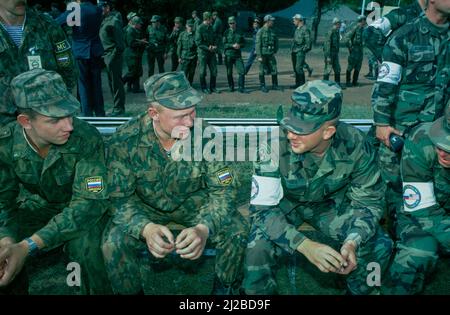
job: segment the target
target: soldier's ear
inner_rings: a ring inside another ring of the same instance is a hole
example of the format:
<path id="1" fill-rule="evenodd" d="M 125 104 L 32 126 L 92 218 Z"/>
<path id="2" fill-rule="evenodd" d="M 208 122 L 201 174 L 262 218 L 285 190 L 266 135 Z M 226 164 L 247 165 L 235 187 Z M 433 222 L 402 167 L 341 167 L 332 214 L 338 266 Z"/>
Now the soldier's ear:
<path id="1" fill-rule="evenodd" d="M 336 126 L 332 125 L 330 125 L 325 128 L 322 135 L 323 140 L 327 140 L 331 139 L 336 132 Z"/>
<path id="2" fill-rule="evenodd" d="M 30 129 L 31 127 L 31 120 L 29 116 L 25 114 L 19 114 L 17 117 L 17 122 L 25 129 Z"/>
<path id="3" fill-rule="evenodd" d="M 155 107 L 151 106 L 148 109 L 148 114 L 152 120 L 158 121 L 159 119 L 159 113 L 157 109 Z"/>

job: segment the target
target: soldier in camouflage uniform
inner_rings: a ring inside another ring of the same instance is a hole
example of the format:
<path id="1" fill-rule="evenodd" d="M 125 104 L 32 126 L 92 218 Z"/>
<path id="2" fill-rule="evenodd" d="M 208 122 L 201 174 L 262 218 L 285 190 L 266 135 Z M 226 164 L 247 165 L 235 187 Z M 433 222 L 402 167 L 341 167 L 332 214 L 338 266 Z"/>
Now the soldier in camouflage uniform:
<path id="1" fill-rule="evenodd" d="M 235 65 L 239 76 L 238 83 L 238 91 L 241 93 L 245 93 L 245 71 L 243 62 L 242 57 L 242 49 L 245 45 L 245 38 L 241 33 L 237 31 L 236 26 L 236 20 L 234 16 L 228 17 L 228 23 L 230 27 L 225 31 L 223 38 L 223 44 L 225 52 L 225 63 L 227 71 L 227 77 L 229 89 L 230 92 L 234 92 L 233 65 Z"/>
<path id="2" fill-rule="evenodd" d="M 192 19 L 194 22 L 193 31 L 195 35 L 197 28 L 201 23 L 202 25 L 202 22 L 200 18 L 199 19 L 198 14 L 196 10 L 194 10 L 191 15 Z"/>
<path id="3" fill-rule="evenodd" d="M 64 245 L 64 249 L 70 260 L 79 264 L 81 268 L 81 294 L 106 294 L 111 292 L 100 249 L 102 232 L 107 218 L 106 213 L 109 205 L 106 184 L 107 173 L 104 158 L 104 146 L 102 138 L 98 131 L 87 123 L 72 117 L 80 108 L 79 102 L 68 92 L 60 75 L 55 72 L 39 69 L 35 69 L 19 75 L 11 81 L 11 88 L 18 110 L 17 123 L 13 122 L 0 129 L 0 230 L 0 287 L 6 286 L 7 293 L 10 286 L 15 286 L 15 281 L 9 284 L 20 271 L 27 259 L 35 259 L 53 249 Z"/>
<path id="4" fill-rule="evenodd" d="M 416 294 L 422 291 L 426 277 L 434 268 L 438 259 L 438 250 L 447 255 L 450 253 L 450 103 L 447 107 L 446 116 L 440 118 L 433 123 L 426 123 L 421 126 L 406 140 L 401 162 L 401 170 L 403 186 L 403 196 L 404 202 L 403 209 L 398 214 L 398 228 L 397 232 L 399 239 L 397 246 L 398 251 L 390 269 L 390 282 L 386 293 L 393 294 Z"/>
<path id="5" fill-rule="evenodd" d="M 76 86 L 77 78 L 77 73 L 70 45 L 62 29 L 49 17 L 22 6 L 17 6 L 18 0 L 14 1 L 0 1 L 0 8 L 0 120 L 0 125 L 4 125 L 8 122 L 15 120 L 15 114 L 16 108 L 13 101 L 10 88 L 10 83 L 13 78 L 23 72 L 36 68 L 43 68 L 49 70 L 57 71 L 63 78 L 69 90 L 71 90 Z M 10 34 L 21 35 L 13 38 Z"/>
<path id="6" fill-rule="evenodd" d="M 229 163 L 207 160 L 202 157 L 196 158 L 192 151 L 181 151 L 191 144 L 191 149 L 203 142 L 202 136 L 190 136 L 190 129 L 203 134 L 201 127 L 196 131 L 197 125 L 193 128 L 195 113 L 195 105 L 201 101 L 201 96 L 189 84 L 183 72 L 170 72 L 152 76 L 144 84 L 150 106 L 147 112 L 120 127 L 111 140 L 108 156 L 108 163 L 111 171 L 109 179 L 110 193 L 114 215 L 104 234 L 103 251 L 110 279 L 115 293 L 126 294 L 136 294 L 142 290 L 141 276 L 139 269 L 139 253 L 150 253 L 156 258 L 163 258 L 170 254 L 176 254 L 182 259 L 197 260 L 202 254 L 208 238 L 216 247 L 216 273 L 218 280 L 216 289 L 235 289 L 239 287 L 242 276 L 242 265 L 247 237 L 247 221 L 237 210 L 235 200 L 237 192 L 237 174 Z M 181 224 L 185 227 L 176 238 L 166 225 L 170 222 Z"/>
<path id="7" fill-rule="evenodd" d="M 324 71 L 324 80 L 328 80 L 332 69 L 334 72 L 335 82 L 341 86 L 341 88 L 345 88 L 340 84 L 340 75 L 341 69 L 339 61 L 340 31 L 341 22 L 338 18 L 334 18 L 332 22 L 333 26 L 329 32 L 327 33 L 323 47 L 325 61 L 324 59 L 325 66 Z"/>
<path id="8" fill-rule="evenodd" d="M 311 48 L 312 43 L 310 30 L 305 26 L 304 19 L 300 14 L 296 14 L 293 18 L 293 22 L 296 28 L 291 49 L 291 57 L 294 71 L 295 75 L 295 85 L 291 86 L 291 88 L 296 88 L 305 83 L 305 75 L 303 70 L 306 66 L 305 60 L 306 54 Z"/>
<path id="9" fill-rule="evenodd" d="M 373 53 L 369 50 L 367 51 L 368 65 L 369 70 L 365 77 L 370 80 L 375 80 L 378 76 L 378 67 L 379 67 L 377 59 Z"/>
<path id="10" fill-rule="evenodd" d="M 295 90 L 292 97 L 293 105 L 287 117 L 279 117 L 279 122 L 288 139 L 281 137 L 278 154 L 260 149 L 259 162 L 255 163 L 255 172 L 252 178 L 252 191 L 250 213 L 252 225 L 245 260 L 245 273 L 243 286 L 247 294 L 275 294 L 277 289 L 273 271 L 277 264 L 276 257 L 284 253 L 293 254 L 300 252 L 312 263 L 323 272 L 333 272 L 347 276 L 347 288 L 349 294 L 370 294 L 373 288 L 366 283 L 368 272 L 366 268 L 368 263 L 377 262 L 383 271 L 387 265 L 392 247 L 392 242 L 378 224 L 383 211 L 383 200 L 385 188 L 375 161 L 375 153 L 372 147 L 366 143 L 364 134 L 356 128 L 338 121 L 342 100 L 341 88 L 333 82 L 316 80 L 308 82 Z M 303 222 L 307 222 L 328 237 L 339 243 L 337 251 L 330 246 L 310 240 L 296 228 Z"/>
<path id="11" fill-rule="evenodd" d="M 450 32 L 447 21 L 450 11 L 447 3 L 447 11 L 439 13 L 436 9 L 438 1 L 430 2 L 426 14 L 401 27 L 390 37 L 383 51 L 383 62 L 379 69 L 379 74 L 372 93 L 372 105 L 374 112 L 374 120 L 376 127 L 376 137 L 381 143 L 379 150 L 379 162 L 383 178 L 388 185 L 388 195 L 386 199 L 388 203 L 388 218 L 395 222 L 395 214 L 403 204 L 402 195 L 402 188 L 399 168 L 401 156 L 401 151 L 395 153 L 391 148 L 390 137 L 392 133 L 406 137 L 413 127 L 424 122 L 431 122 L 443 115 L 444 106 L 450 97 Z"/>
<path id="12" fill-rule="evenodd" d="M 177 44 L 177 54 L 179 57 L 179 62 L 181 65 L 181 70 L 184 72 L 190 83 L 192 85 L 198 60 L 197 55 L 197 47 L 195 41 L 195 35 L 193 31 L 194 21 L 191 19 L 186 22 L 186 30 L 180 34 Z"/>
<path id="13" fill-rule="evenodd" d="M 220 92 L 216 89 L 217 69 L 217 62 L 216 55 L 221 38 L 217 38 L 211 26 L 212 21 L 212 17 L 211 13 L 207 11 L 203 13 L 203 23 L 197 27 L 195 35 L 195 40 L 197 47 L 197 53 L 199 61 L 200 73 L 199 73 L 201 89 L 203 93 L 209 94 L 213 92 L 218 93 Z M 206 84 L 206 67 L 208 66 L 210 73 L 210 88 L 208 91 Z"/>
<path id="14" fill-rule="evenodd" d="M 171 54 L 171 60 L 172 64 L 171 71 L 176 71 L 178 67 L 179 63 L 179 56 L 177 53 L 177 45 L 178 39 L 180 35 L 183 30 L 183 18 L 177 16 L 174 20 L 174 26 L 172 31 L 168 38 L 170 47 L 169 50 Z"/>
<path id="15" fill-rule="evenodd" d="M 259 75 L 260 87 L 261 91 L 267 93 L 268 91 L 265 84 L 265 69 L 267 69 L 272 76 L 272 90 L 281 90 L 278 86 L 278 78 L 277 63 L 274 54 L 276 54 L 279 48 L 278 43 L 278 38 L 272 28 L 275 18 L 270 15 L 266 15 L 264 18 L 264 25 L 258 32 L 256 36 L 256 53 L 259 63 L 260 61 L 259 70 Z"/>
<path id="16" fill-rule="evenodd" d="M 140 77 L 143 75 L 142 58 L 145 48 L 148 43 L 145 39 L 142 30 L 143 20 L 138 16 L 134 16 L 130 21 L 125 33 L 125 44 L 126 46 L 124 54 L 128 70 L 123 79 L 124 83 L 128 83 L 129 91 L 132 91 L 134 93 L 140 93 L 144 91 L 140 87 Z"/>
<path id="17" fill-rule="evenodd" d="M 223 25 L 222 21 L 218 15 L 218 11 L 214 11 L 212 14 L 212 24 L 213 30 L 215 34 L 218 38 L 222 38 L 223 34 Z M 218 65 L 222 65 L 223 63 L 223 58 L 222 53 L 223 47 L 220 45 L 223 43 L 219 43 L 218 52 L 217 50 Z"/>
<path id="18" fill-rule="evenodd" d="M 147 29 L 148 35 L 148 40 L 149 44 L 147 49 L 148 69 L 148 73 L 149 77 L 153 75 L 155 70 L 155 60 L 158 65 L 158 69 L 159 73 L 165 72 L 164 67 L 164 63 L 167 58 L 168 48 L 168 36 L 166 27 L 162 25 L 160 21 L 161 17 L 158 15 L 153 15 L 151 21 L 152 25 L 149 25 Z"/>
<path id="19" fill-rule="evenodd" d="M 122 116 L 125 112 L 125 96 L 124 85 L 122 79 L 123 55 L 125 47 L 125 42 L 123 36 L 122 26 L 117 17 L 111 14 L 111 7 L 107 4 L 103 6 L 103 12 L 104 18 L 101 25 L 99 34 L 105 51 L 103 56 L 107 71 L 109 84 L 114 101 L 113 110 L 110 116 Z"/>
<path id="20" fill-rule="evenodd" d="M 353 86 L 356 87 L 358 82 L 359 74 L 361 69 L 364 53 L 363 39 L 362 35 L 365 27 L 366 22 L 366 18 L 363 16 L 359 16 L 357 20 L 358 21 L 355 27 L 347 34 L 346 43 L 349 50 L 348 62 L 348 66 L 346 72 L 346 86 L 349 87 Z M 351 81 L 352 72 L 353 70 L 353 77 Z"/>

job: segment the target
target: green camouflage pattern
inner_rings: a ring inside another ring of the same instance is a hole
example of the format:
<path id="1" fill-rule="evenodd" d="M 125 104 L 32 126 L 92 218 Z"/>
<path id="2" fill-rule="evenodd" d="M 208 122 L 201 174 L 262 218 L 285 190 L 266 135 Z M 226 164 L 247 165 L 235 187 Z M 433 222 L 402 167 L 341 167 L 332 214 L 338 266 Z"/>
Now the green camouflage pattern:
<path id="1" fill-rule="evenodd" d="M 195 161 L 193 156 L 191 161 L 182 160 L 177 162 L 173 158 L 174 152 L 166 152 L 160 144 L 154 130 L 151 118 L 144 113 L 119 128 L 111 139 L 108 156 L 108 164 L 111 171 L 109 178 L 110 197 L 113 205 L 112 225 L 105 232 L 103 250 L 113 289 L 116 293 L 130 294 L 139 292 L 141 287 L 136 248 L 145 250 L 146 246 L 141 237 L 142 230 L 150 222 L 165 224 L 171 221 L 189 227 L 199 224 L 204 224 L 209 228 L 211 241 L 216 244 L 218 251 L 216 257 L 216 269 L 217 275 L 224 285 L 230 285 L 240 281 L 242 277 L 242 262 L 246 244 L 248 227 L 244 217 L 238 211 L 236 205 L 237 183 L 238 179 L 235 171 L 228 163 L 218 162 Z M 218 176 L 225 171 L 230 173 L 229 181 L 224 182 Z M 191 139 L 193 148 L 195 135 Z"/>
<path id="2" fill-rule="evenodd" d="M 245 73 L 244 64 L 242 58 L 242 50 L 245 46 L 245 39 L 243 35 L 239 31 L 229 28 L 224 32 L 223 39 L 223 43 L 225 58 L 225 64 L 227 72 L 227 77 L 232 77 L 233 73 L 233 66 L 235 64 L 238 75 L 243 76 Z M 233 46 L 236 43 L 240 45 L 240 49 L 234 49 Z"/>
<path id="3" fill-rule="evenodd" d="M 341 70 L 339 59 L 340 35 L 339 30 L 334 27 L 326 34 L 323 47 L 325 68 L 324 69 L 324 75 L 327 80 L 330 74 L 333 69 L 336 76 L 340 74 Z"/>
<path id="4" fill-rule="evenodd" d="M 364 54 L 363 38 L 363 34 L 364 26 L 357 24 L 346 36 L 345 41 L 350 52 L 348 59 L 348 64 L 347 71 L 352 71 L 354 70 L 359 72 L 361 68 Z"/>
<path id="5" fill-rule="evenodd" d="M 177 110 L 189 108 L 199 103 L 203 97 L 195 89 L 191 87 L 184 73 L 182 72 L 168 72 L 166 73 L 153 75 L 144 82 L 144 87 L 146 95 L 147 101 L 152 102 L 156 102 L 167 108 Z"/>
<path id="6" fill-rule="evenodd" d="M 142 59 L 146 44 L 141 41 L 144 38 L 144 34 L 139 30 L 133 27 L 128 27 L 124 35 L 125 39 L 125 43 L 126 47 L 124 53 L 124 58 L 128 67 L 128 71 L 125 77 L 140 78 L 143 74 Z M 140 18 L 136 16 L 133 18 Z"/>
<path id="7" fill-rule="evenodd" d="M 450 98 L 450 48 L 449 44 L 450 32 L 448 26 L 439 27 L 431 23 L 426 16 L 422 16 L 406 24 L 396 31 L 389 39 L 383 51 L 383 63 L 380 67 L 380 73 L 372 94 L 372 105 L 374 112 L 374 122 L 379 125 L 389 125 L 403 131 L 421 122 L 431 122 L 443 115 L 445 106 Z M 398 85 L 382 81 L 385 73 L 390 71 L 386 62 L 399 64 L 402 68 L 400 81 Z"/>
<path id="8" fill-rule="evenodd" d="M 66 144 L 51 147 L 48 155 L 44 160 L 31 148 L 24 136 L 22 127 L 17 123 L 12 123 L 0 129 L 0 239 L 9 236 L 18 241 L 35 233 L 41 238 L 46 246 L 44 252 L 63 245 L 70 258 L 81 265 L 82 275 L 82 293 L 106 294 L 111 292 L 106 274 L 102 255 L 100 251 L 100 242 L 105 220 L 105 214 L 109 207 L 107 188 L 107 171 L 105 165 L 103 140 L 96 128 L 83 121 L 73 118 L 74 130 Z M 87 184 L 94 181 L 101 183 L 93 188 Z"/>
<path id="9" fill-rule="evenodd" d="M 178 63 L 179 56 L 177 53 L 177 43 L 180 35 L 183 31 L 184 26 L 181 21 L 182 18 L 178 17 L 174 19 L 176 20 L 174 21 L 180 23 L 180 27 L 177 29 L 173 29 L 171 33 L 168 35 L 169 51 L 171 55 L 172 69 L 170 70 L 175 71 L 178 67 L 179 61 Z"/>
<path id="10" fill-rule="evenodd" d="M 429 136 L 434 145 L 447 152 L 450 152 L 450 102 L 447 104 L 445 116 L 439 119 L 434 122 L 430 129 Z"/>
<path id="11" fill-rule="evenodd" d="M 149 44 L 148 48 L 148 52 L 157 53 L 167 53 L 169 50 L 168 32 L 166 28 L 165 27 L 161 25 L 158 27 L 151 25 L 147 27 L 148 36 L 148 40 Z"/>
<path id="12" fill-rule="evenodd" d="M 279 48 L 279 43 L 278 38 L 273 29 L 265 25 L 260 29 L 256 35 L 256 54 L 259 56 L 273 55 L 277 53 Z"/>
<path id="13" fill-rule="evenodd" d="M 40 69 L 35 69 L 23 73 L 15 77 L 11 82 L 11 87 L 12 93 L 16 106 L 21 109 L 30 109 L 42 115 L 50 117 L 64 117 L 73 115 L 80 110 L 80 104 L 77 100 L 68 90 L 62 78 L 57 72 Z"/>
<path id="14" fill-rule="evenodd" d="M 247 294 L 273 294 L 277 292 L 274 271 L 277 256 L 282 253 L 294 254 L 306 237 L 298 228 L 302 222 L 307 222 L 317 230 L 341 244 L 348 240 L 354 240 L 358 245 L 357 256 L 358 268 L 346 278 L 348 290 L 353 294 L 369 294 L 373 289 L 367 285 L 367 264 L 371 262 L 379 262 L 382 271 L 386 268 L 392 248 L 392 242 L 378 224 L 383 212 L 385 188 L 375 161 L 376 154 L 371 145 L 366 141 L 363 133 L 350 125 L 339 123 L 332 142 L 322 159 L 315 158 L 311 153 L 297 154 L 292 152 L 284 135 L 280 138 L 279 164 L 272 159 L 262 159 L 271 152 L 260 151 L 260 162 L 255 162 L 255 175 L 270 178 L 280 178 L 283 194 L 281 201 L 276 205 L 251 204 L 250 215 L 252 225 L 246 254 L 243 286 Z M 254 179 L 252 186 L 252 201 L 261 189 Z"/>
<path id="15" fill-rule="evenodd" d="M 310 81 L 294 90 L 291 97 L 293 104 L 288 115 L 279 120 L 280 126 L 297 134 L 308 134 L 312 133 L 321 127 L 326 122 L 335 119 L 340 115 L 342 104 L 342 89 L 335 83 L 330 81 L 318 80 Z"/>
<path id="16" fill-rule="evenodd" d="M 177 54 L 181 60 L 181 70 L 184 72 L 190 83 L 192 85 L 197 65 L 197 47 L 195 41 L 195 35 L 193 31 L 190 33 L 185 31 L 180 34 L 178 39 L 177 46 Z M 190 20 L 190 21 L 192 25 L 192 20 Z"/>
<path id="17" fill-rule="evenodd" d="M 296 53 L 302 52 L 302 53 L 306 54 L 311 48 L 312 43 L 311 34 L 310 30 L 304 25 L 300 27 L 297 27 L 294 33 L 294 36 L 291 48 L 291 52 Z"/>
<path id="18" fill-rule="evenodd" d="M 209 51 L 209 46 L 217 46 L 219 50 L 219 46 L 221 37 L 217 37 L 211 25 L 207 25 L 203 23 L 197 26 L 195 36 L 195 40 L 197 47 L 197 52 L 199 64 L 199 73 L 201 88 L 204 89 L 206 88 L 206 77 L 207 71 L 206 69 L 208 65 L 210 73 L 211 87 L 215 87 L 215 82 L 217 75 L 217 60 L 216 55 L 217 51 Z"/>
<path id="19" fill-rule="evenodd" d="M 61 75 L 69 90 L 76 86 L 77 78 L 77 68 L 74 63 L 74 59 L 70 45 L 62 29 L 50 18 L 43 14 L 39 14 L 31 10 L 27 10 L 24 28 L 22 46 L 18 48 L 3 27 L 0 27 L 0 70 L 0 111 L 0 125 L 3 125 L 10 121 L 15 120 L 15 113 L 16 109 L 11 92 L 10 85 L 11 80 L 21 73 L 30 70 L 27 56 L 31 55 L 30 49 L 35 49 L 36 54 L 40 56 L 43 69 L 56 71 Z"/>
<path id="20" fill-rule="evenodd" d="M 390 276 L 386 290 L 386 294 L 419 294 L 423 289 L 427 277 L 433 270 L 439 257 L 438 251 L 444 254 L 450 253 L 450 169 L 442 167 L 438 162 L 435 147 L 429 137 L 431 123 L 425 123 L 414 131 L 405 143 L 401 163 L 402 182 L 414 185 L 418 183 L 431 183 L 434 191 L 435 202 L 424 208 L 411 212 L 400 211 L 397 215 L 398 222 L 397 233 L 398 238 L 396 255 L 390 268 Z M 404 208 L 408 206 L 405 200 Z"/>

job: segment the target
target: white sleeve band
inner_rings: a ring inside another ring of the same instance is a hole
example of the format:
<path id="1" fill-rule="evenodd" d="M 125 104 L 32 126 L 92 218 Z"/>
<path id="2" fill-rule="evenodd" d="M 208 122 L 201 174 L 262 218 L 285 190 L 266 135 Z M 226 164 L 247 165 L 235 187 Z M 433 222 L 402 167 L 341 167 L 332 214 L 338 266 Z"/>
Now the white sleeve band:
<path id="1" fill-rule="evenodd" d="M 398 85 L 401 80 L 402 72 L 402 66 L 398 64 L 390 62 L 383 62 L 379 68 L 379 72 L 377 80 L 377 82 L 383 82 Z"/>
<path id="2" fill-rule="evenodd" d="M 281 179 L 279 178 L 268 177 L 253 175 L 252 178 L 251 199 L 250 204 L 255 205 L 260 205 L 273 206 L 278 205 L 280 201 L 283 197 L 283 189 L 281 183 Z"/>
<path id="3" fill-rule="evenodd" d="M 434 186 L 433 182 L 403 182 L 403 195 L 404 211 L 411 212 L 430 207 L 436 204 L 436 200 L 434 192 Z"/>
<path id="4" fill-rule="evenodd" d="M 369 25 L 377 29 L 380 29 L 381 31 L 385 37 L 389 36 L 390 32 L 392 31 L 392 27 L 390 22 L 387 18 L 381 17 L 383 18 L 378 19 L 371 24 Z"/>

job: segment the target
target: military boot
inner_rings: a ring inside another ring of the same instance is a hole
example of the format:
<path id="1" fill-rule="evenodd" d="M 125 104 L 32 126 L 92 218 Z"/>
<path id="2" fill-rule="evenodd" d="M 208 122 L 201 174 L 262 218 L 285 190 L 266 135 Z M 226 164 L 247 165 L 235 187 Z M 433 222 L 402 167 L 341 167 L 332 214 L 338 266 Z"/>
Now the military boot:
<path id="1" fill-rule="evenodd" d="M 234 92 L 235 90 L 234 85 L 234 81 L 232 75 L 227 75 L 228 84 L 229 88 L 229 92 Z"/>
<path id="2" fill-rule="evenodd" d="M 350 87 L 352 86 L 351 81 L 351 73 L 350 71 L 346 71 L 346 87 Z"/>
<path id="3" fill-rule="evenodd" d="M 334 74 L 335 78 L 335 82 L 342 88 L 340 89 L 346 89 L 346 87 L 345 86 L 341 84 L 340 77 L 340 73 L 336 73 Z"/>
<path id="4" fill-rule="evenodd" d="M 239 93 L 247 93 L 247 91 L 245 89 L 245 77 L 244 75 L 240 75 L 238 81 L 238 89 Z"/>
<path id="5" fill-rule="evenodd" d="M 278 79 L 277 75 L 272 75 L 272 90 L 281 90 L 279 86 L 278 85 Z"/>
<path id="6" fill-rule="evenodd" d="M 200 83 L 201 89 L 204 94 L 211 94 L 211 92 L 208 88 L 207 90 L 206 83 L 206 77 L 200 77 Z"/>
<path id="7" fill-rule="evenodd" d="M 265 81 L 265 77 L 260 75 L 259 77 L 260 85 L 260 90 L 265 93 L 268 93 L 268 89 L 266 88 Z"/>
<path id="8" fill-rule="evenodd" d="M 211 93 L 215 93 L 220 94 L 220 91 L 216 89 L 216 81 L 217 77 L 213 76 L 211 76 L 210 81 L 210 89 Z M 233 84 L 234 86 L 234 83 Z"/>
<path id="9" fill-rule="evenodd" d="M 355 70 L 353 74 L 353 81 L 352 83 L 355 88 L 358 85 L 359 71 Z"/>

